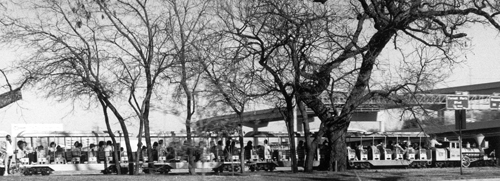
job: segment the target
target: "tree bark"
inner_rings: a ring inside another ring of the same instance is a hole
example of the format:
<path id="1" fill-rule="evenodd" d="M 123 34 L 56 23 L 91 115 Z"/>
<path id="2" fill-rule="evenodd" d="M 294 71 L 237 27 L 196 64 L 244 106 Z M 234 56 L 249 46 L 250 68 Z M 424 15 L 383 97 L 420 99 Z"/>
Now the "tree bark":
<path id="1" fill-rule="evenodd" d="M 138 147 L 136 154 L 136 158 L 135 162 L 134 173 L 137 174 L 139 173 L 139 169 L 140 165 L 139 162 L 142 150 L 142 140 L 143 126 L 143 122 L 141 118 L 140 120 L 140 124 L 138 136 L 138 143 L 137 147 Z M 148 162 L 152 157 L 151 156 L 150 158 L 148 154 Z M 148 153 L 150 152 L 150 149 L 148 149 Z M 150 173 L 152 172 L 147 172 Z M 149 164 L 148 165 L 149 167 Z"/>
<path id="2" fill-rule="evenodd" d="M 330 133 L 329 143 L 330 151 L 330 158 L 328 162 L 329 163 L 328 168 L 329 171 L 337 171 L 341 172 L 346 171 L 347 167 L 347 148 L 345 140 L 346 136 L 346 131 L 335 131 Z"/>
<path id="3" fill-rule="evenodd" d="M 119 157 L 117 153 L 116 146 L 116 140 L 113 132 L 110 125 L 109 120 L 106 104 L 101 100 L 99 100 L 101 104 L 102 107 L 105 120 L 106 128 L 111 139 L 112 140 L 114 149 L 113 156 L 115 160 L 115 166 L 117 170 L 117 174 L 120 175 L 121 175 L 121 171 L 119 161 Z M 107 163 L 105 163 L 105 170 L 107 170 Z M 106 160 L 108 159 L 106 156 Z"/>
<path id="4" fill-rule="evenodd" d="M 303 166 L 305 172 L 312 172 L 313 170 L 314 155 L 316 152 L 317 145 L 313 145 L 315 146 L 313 147 L 311 139 L 309 124 L 309 119 L 308 117 L 306 108 L 304 104 L 300 99 L 301 98 L 296 97 L 296 99 L 297 105 L 301 113 L 303 121 L 302 121 L 304 133 L 304 137 L 306 150 L 306 156 L 305 161 Z"/>
<path id="5" fill-rule="evenodd" d="M 128 130 L 125 123 L 125 120 L 114 106 L 110 101 L 104 94 L 102 94 L 100 90 L 96 89 L 94 89 L 99 99 L 103 101 L 113 113 L 118 120 L 124 135 L 124 140 L 125 140 L 128 158 L 129 160 L 133 160 L 133 153 L 131 148 L 129 135 Z M 135 165 L 131 162 L 129 162 L 129 170 L 133 170 L 134 169 L 133 165 Z M 133 172 L 129 172 L 130 175 L 132 175 L 135 173 Z"/>
<path id="6" fill-rule="evenodd" d="M 244 152 L 244 145 L 243 140 L 244 142 L 242 126 L 243 124 L 243 118 L 242 113 L 240 113 L 238 114 L 239 122 L 240 122 L 238 127 L 238 131 L 240 146 L 240 156 L 239 154 L 240 160 L 240 173 L 244 173 L 245 164 L 244 159 L 245 161 Z"/>
<path id="7" fill-rule="evenodd" d="M 295 145 L 295 137 L 294 126 L 294 122 L 293 115 L 294 117 L 293 110 L 294 108 L 292 102 L 293 97 L 291 96 L 286 96 L 287 102 L 285 121 L 289 124 L 287 124 L 288 128 L 288 134 L 290 141 L 290 154 L 292 170 L 293 173 L 297 173 L 298 172 L 297 163 L 297 157 Z"/>

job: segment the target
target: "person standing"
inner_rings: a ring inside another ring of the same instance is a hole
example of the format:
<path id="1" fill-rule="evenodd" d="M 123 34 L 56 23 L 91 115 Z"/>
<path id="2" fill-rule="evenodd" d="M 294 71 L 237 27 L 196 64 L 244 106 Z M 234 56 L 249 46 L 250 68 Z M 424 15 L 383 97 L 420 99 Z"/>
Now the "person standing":
<path id="1" fill-rule="evenodd" d="M 11 137 L 10 135 L 6 135 L 6 140 L 2 146 L 2 153 L 3 151 L 5 156 L 4 161 L 5 169 L 3 177 L 4 176 L 9 176 L 7 175 L 11 173 L 9 173 L 11 160 L 13 155 L 14 155 L 14 151 L 13 149 Z"/>
<path id="2" fill-rule="evenodd" d="M 248 141 L 246 146 L 244 148 L 244 153 L 245 159 L 249 160 L 250 158 L 251 160 L 252 151 L 253 153 L 253 148 L 252 141 Z"/>
<path id="3" fill-rule="evenodd" d="M 306 146 L 305 148 L 304 141 L 302 140 L 300 140 L 297 147 L 298 161 L 300 163 L 302 163 L 298 165 L 304 166 L 303 165 L 305 157 L 305 152 Z"/>
<path id="4" fill-rule="evenodd" d="M 430 141 L 430 147 L 431 149 L 435 148 L 436 144 L 437 145 L 441 146 L 442 144 L 441 143 L 437 141 L 436 136 L 437 135 L 433 135 L 431 140 Z"/>
<path id="5" fill-rule="evenodd" d="M 264 140 L 264 158 L 265 160 L 268 155 L 269 155 L 270 158 L 270 156 L 272 151 L 270 146 L 268 144 L 268 140 L 266 140 L 268 139 Z"/>

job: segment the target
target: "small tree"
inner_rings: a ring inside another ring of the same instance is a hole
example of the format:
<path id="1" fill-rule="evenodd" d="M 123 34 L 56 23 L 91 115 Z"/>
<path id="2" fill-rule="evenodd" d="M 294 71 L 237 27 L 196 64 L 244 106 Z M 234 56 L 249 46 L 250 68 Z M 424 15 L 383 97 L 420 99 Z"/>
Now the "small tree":
<path id="1" fill-rule="evenodd" d="M 178 89 L 177 99 L 182 101 L 178 102 L 183 104 L 185 109 L 185 121 L 187 137 L 186 144 L 188 148 L 187 153 L 190 167 L 189 171 L 191 175 L 195 173 L 192 146 L 192 131 L 191 129 L 193 116 L 196 110 L 197 104 L 197 95 L 199 83 L 203 70 L 198 62 L 205 61 L 200 59 L 196 47 L 201 45 L 205 42 L 208 35 L 208 31 L 210 24 L 210 20 L 208 16 L 208 12 L 212 1 L 208 1 L 192 0 L 186 1 L 168 0 L 165 5 L 169 10 L 167 22 L 169 28 L 164 30 L 168 32 L 168 37 L 171 39 L 172 49 L 175 55 L 174 60 L 177 66 L 173 70 L 173 74 L 164 74 L 166 78 L 178 85 Z"/>

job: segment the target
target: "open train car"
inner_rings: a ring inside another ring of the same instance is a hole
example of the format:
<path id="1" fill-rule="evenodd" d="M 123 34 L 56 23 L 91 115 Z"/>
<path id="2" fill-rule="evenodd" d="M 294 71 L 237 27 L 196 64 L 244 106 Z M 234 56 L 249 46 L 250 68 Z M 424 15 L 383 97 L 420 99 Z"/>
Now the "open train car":
<path id="1" fill-rule="evenodd" d="M 110 140 L 109 134 L 102 132 L 67 132 L 55 131 L 53 132 L 23 132 L 13 136 L 13 145 L 16 150 L 19 149 L 16 143 L 20 141 L 23 141 L 27 143 L 26 156 L 18 159 L 16 154 L 12 160 L 10 170 L 12 173 L 19 172 L 25 175 L 39 174 L 44 175 L 48 175 L 55 171 L 86 171 L 90 170 L 99 171 L 106 170 L 105 165 L 112 167 L 115 162 L 113 158 L 105 155 L 112 155 L 103 151 L 97 151 L 89 149 L 90 144 L 96 144 L 100 141 L 105 141 Z M 48 145 L 53 142 L 60 148 L 56 151 L 51 151 L 48 149 Z M 75 151 L 73 148 L 76 141 L 82 144 L 82 148 Z M 116 161 L 126 167 L 126 162 L 122 161 Z M 122 138 L 119 133 L 114 135 L 119 135 L 115 138 L 119 140 Z"/>
<path id="2" fill-rule="evenodd" d="M 412 167 L 416 168 L 427 167 L 451 167 L 463 165 L 463 167 L 476 166 L 488 166 L 496 164 L 496 159 L 492 154 L 485 152 L 488 148 L 488 141 L 484 141 L 484 136 L 477 136 L 476 141 L 478 146 L 471 146 L 470 143 L 461 148 L 460 147 L 459 141 L 443 141 L 441 146 L 434 148 L 429 148 L 426 143 L 428 137 L 426 134 L 405 132 L 399 133 L 394 132 L 381 134 L 375 133 L 367 134 L 365 133 L 358 138 L 351 137 L 351 145 L 356 145 L 348 148 L 348 160 L 350 168 L 394 167 Z M 376 141 L 380 143 L 375 147 Z M 371 146 L 362 146 L 367 144 Z M 462 153 L 462 162 L 460 159 Z M 381 141 L 383 137 L 384 142 Z M 396 138 L 395 142 L 392 141 Z M 353 143 L 360 142 L 357 144 Z"/>
<path id="3" fill-rule="evenodd" d="M 222 172 L 229 171 L 227 172 L 238 171 L 241 169 L 256 170 L 265 170 L 272 171 L 278 166 L 277 162 L 271 160 L 270 156 L 266 160 L 264 157 L 260 158 L 256 155 L 254 155 L 253 159 L 245 160 L 245 168 L 241 168 L 239 154 L 241 150 L 238 139 L 234 139 L 230 140 L 235 143 L 234 147 L 231 154 L 227 155 L 223 149 L 226 147 L 226 142 L 231 136 L 226 136 L 224 137 L 213 134 L 205 134 L 202 136 L 193 136 L 191 149 L 194 150 L 195 163 L 191 168 L 200 169 L 206 171 Z M 155 133 L 151 133 L 152 146 L 158 144 L 157 147 L 161 146 L 160 142 L 163 142 L 163 146 L 170 150 L 167 155 L 162 155 L 157 149 L 153 149 L 151 161 L 153 161 L 152 165 L 144 164 L 143 169 L 144 172 L 168 173 L 172 169 L 189 169 L 188 165 L 185 144 L 187 137 L 185 133 L 159 132 Z M 221 148 L 216 155 L 213 153 L 218 141 L 222 143 Z M 145 155 L 141 160 L 150 160 Z M 253 138 L 245 137 L 248 140 Z M 231 135 L 235 138 L 237 135 Z M 277 139 L 275 136 L 273 139 Z"/>
<path id="4" fill-rule="evenodd" d="M 429 151 L 421 146 L 425 145 L 428 135 L 421 132 L 386 132 L 382 133 L 362 132 L 349 134 L 347 137 L 348 151 L 348 164 L 350 168 L 360 168 L 383 167 L 426 167 L 432 164 L 429 155 Z"/>

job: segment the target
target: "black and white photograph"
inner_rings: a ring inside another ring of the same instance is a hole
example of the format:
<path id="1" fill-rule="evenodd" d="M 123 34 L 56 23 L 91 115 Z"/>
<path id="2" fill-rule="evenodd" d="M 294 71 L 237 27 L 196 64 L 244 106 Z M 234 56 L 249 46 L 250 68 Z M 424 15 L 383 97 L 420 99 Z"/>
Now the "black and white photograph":
<path id="1" fill-rule="evenodd" d="M 0 0 L 0 180 L 67 181 L 92 180 L 176 180 L 187 181 L 210 180 L 272 181 L 335 180 L 347 181 L 500 180 L 500 112 L 500 1 L 496 0 Z"/>

